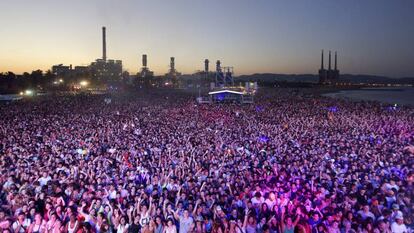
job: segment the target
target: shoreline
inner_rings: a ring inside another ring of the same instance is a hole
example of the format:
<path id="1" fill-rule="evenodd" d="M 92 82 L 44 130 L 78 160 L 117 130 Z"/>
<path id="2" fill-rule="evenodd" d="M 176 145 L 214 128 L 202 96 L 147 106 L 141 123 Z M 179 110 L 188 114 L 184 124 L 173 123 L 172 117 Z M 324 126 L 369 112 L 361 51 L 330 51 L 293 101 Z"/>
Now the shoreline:
<path id="1" fill-rule="evenodd" d="M 388 88 L 381 87 L 377 88 L 366 88 L 334 90 L 330 92 L 319 93 L 321 94 L 319 95 L 330 98 L 342 99 L 355 102 L 374 102 L 382 104 L 396 104 L 410 107 L 414 107 L 414 88 L 405 87 L 390 87 Z"/>

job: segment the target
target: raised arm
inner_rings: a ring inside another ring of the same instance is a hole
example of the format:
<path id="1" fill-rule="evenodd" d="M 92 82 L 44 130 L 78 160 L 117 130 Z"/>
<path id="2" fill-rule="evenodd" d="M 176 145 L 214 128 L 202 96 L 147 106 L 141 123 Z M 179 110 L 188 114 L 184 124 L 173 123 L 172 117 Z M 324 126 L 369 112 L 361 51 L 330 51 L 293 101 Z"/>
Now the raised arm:
<path id="1" fill-rule="evenodd" d="M 202 191 L 205 186 L 206 182 L 203 182 L 202 186 L 200 188 L 200 193 Z"/>
<path id="2" fill-rule="evenodd" d="M 245 215 L 243 225 L 243 230 L 245 230 L 247 226 L 248 220 L 248 219 L 250 212 L 248 208 L 246 207 L 245 211 Z"/>
<path id="3" fill-rule="evenodd" d="M 111 213 L 111 216 L 114 211 L 112 210 L 114 210 L 110 202 L 108 200 L 107 203 L 110 210 L 109 213 Z"/>
<path id="4" fill-rule="evenodd" d="M 149 198 L 149 207 L 147 211 L 147 212 L 152 210 L 153 204 L 153 199 L 151 195 Z"/>
<path id="5" fill-rule="evenodd" d="M 166 217 L 167 215 L 166 207 L 168 202 L 168 199 L 165 199 L 163 203 L 163 207 L 162 208 L 164 216 Z"/>
<path id="6" fill-rule="evenodd" d="M 125 213 L 120 204 L 117 205 L 117 206 L 120 211 L 122 215 L 125 215 Z"/>
<path id="7" fill-rule="evenodd" d="M 178 208 L 177 210 L 173 211 L 175 210 L 172 211 L 174 215 L 174 218 L 177 220 L 179 220 L 180 215 L 179 217 L 178 212 Z"/>
<path id="8" fill-rule="evenodd" d="M 194 207 L 192 215 L 195 216 L 196 214 L 199 203 L 201 202 L 200 199 L 197 199 L 196 203 Z"/>
<path id="9" fill-rule="evenodd" d="M 129 209 L 127 211 L 128 220 L 129 224 L 132 224 L 133 222 L 132 214 L 134 211 L 134 207 L 132 204 Z"/>
<path id="10" fill-rule="evenodd" d="M 317 206 L 315 209 L 319 214 L 321 219 L 323 218 L 323 214 L 322 213 Z"/>
<path id="11" fill-rule="evenodd" d="M 139 213 L 141 210 L 141 204 L 143 200 L 142 201 L 140 196 L 137 203 L 137 207 L 136 208 Z"/>
<path id="12" fill-rule="evenodd" d="M 227 186 L 231 195 L 233 195 L 233 193 L 230 183 L 227 183 Z"/>
<path id="13" fill-rule="evenodd" d="M 299 221 L 301 216 L 299 215 L 297 215 L 295 221 L 293 223 L 294 228 L 295 227 Z"/>
<path id="14" fill-rule="evenodd" d="M 178 190 L 178 192 L 176 198 L 175 206 L 177 206 L 180 199 L 181 189 L 183 187 L 180 186 Z"/>
<path id="15" fill-rule="evenodd" d="M 284 231 L 285 227 L 285 207 L 282 207 L 281 210 L 281 228 L 282 232 Z"/>

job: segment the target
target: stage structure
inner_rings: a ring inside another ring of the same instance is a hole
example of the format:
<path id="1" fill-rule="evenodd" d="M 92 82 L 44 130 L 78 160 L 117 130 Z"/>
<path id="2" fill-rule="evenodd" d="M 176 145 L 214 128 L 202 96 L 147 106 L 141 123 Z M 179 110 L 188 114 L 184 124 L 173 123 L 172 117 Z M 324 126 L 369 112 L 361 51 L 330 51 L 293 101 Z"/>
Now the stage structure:
<path id="1" fill-rule="evenodd" d="M 257 82 L 253 83 L 245 83 L 245 85 L 236 86 L 233 78 L 234 72 L 234 68 L 230 66 L 221 66 L 221 62 L 219 59 L 216 63 L 216 67 L 215 76 L 214 82 L 210 83 L 210 89 L 206 96 L 201 96 L 201 92 L 197 98 L 198 103 L 235 103 L 254 103 L 254 96 L 257 90 Z"/>

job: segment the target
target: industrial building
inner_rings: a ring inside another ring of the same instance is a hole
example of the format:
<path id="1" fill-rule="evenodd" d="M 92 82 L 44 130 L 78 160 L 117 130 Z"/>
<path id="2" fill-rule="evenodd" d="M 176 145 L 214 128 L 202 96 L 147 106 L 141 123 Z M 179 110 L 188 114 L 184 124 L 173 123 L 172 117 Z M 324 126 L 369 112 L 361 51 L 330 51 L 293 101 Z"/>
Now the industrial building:
<path id="1" fill-rule="evenodd" d="M 209 88 L 211 83 L 213 82 L 214 83 L 215 82 L 215 78 L 216 72 L 214 72 L 210 71 L 209 67 L 209 63 L 210 63 L 209 59 L 205 59 L 204 62 L 203 70 L 199 70 L 192 74 L 188 74 L 180 75 L 179 81 L 181 89 L 182 88 L 190 88 L 188 89 L 195 88 Z"/>
<path id="2" fill-rule="evenodd" d="M 165 79 L 163 83 L 164 85 L 162 86 L 173 87 L 178 87 L 179 84 L 178 79 L 181 75 L 181 73 L 176 70 L 175 65 L 175 57 L 170 57 L 170 68 L 168 72 L 168 73 L 165 74 L 166 80 Z"/>
<path id="3" fill-rule="evenodd" d="M 77 76 L 84 75 L 88 75 L 90 71 L 89 66 L 75 66 L 74 70 L 73 71 L 74 75 L 79 75 Z"/>
<path id="4" fill-rule="evenodd" d="M 66 66 L 62 64 L 54 65 L 51 69 L 52 73 L 58 77 L 62 77 L 63 78 L 67 77 L 86 76 L 90 76 L 96 81 L 100 81 L 104 83 L 113 82 L 117 82 L 121 80 L 122 74 L 122 61 L 120 60 L 107 59 L 106 50 L 106 28 L 102 26 L 102 58 L 97 59 L 88 66 L 75 66 L 73 70 L 72 65 Z"/>
<path id="5" fill-rule="evenodd" d="M 66 77 L 75 76 L 88 75 L 90 71 L 88 66 L 75 66 L 73 70 L 72 65 L 66 66 L 62 64 L 60 64 L 52 66 L 51 70 L 52 74 L 53 74 L 58 77 Z"/>
<path id="6" fill-rule="evenodd" d="M 339 79 L 340 73 L 337 67 L 337 52 L 335 52 L 335 58 L 334 65 L 334 69 L 331 68 L 331 51 L 329 51 L 329 56 L 328 67 L 327 71 L 324 67 L 324 52 L 322 49 L 321 58 L 321 67 L 319 70 L 319 84 L 333 84 Z"/>
<path id="7" fill-rule="evenodd" d="M 142 87 L 151 87 L 154 81 L 154 72 L 149 69 L 148 64 L 148 60 L 147 54 L 143 54 L 142 57 L 142 66 L 141 70 L 137 73 L 135 81 L 135 83 Z"/>
<path id="8" fill-rule="evenodd" d="M 100 81 L 105 81 L 103 82 L 109 81 L 113 82 L 114 81 L 119 81 L 122 74 L 122 61 L 120 60 L 114 60 L 110 59 L 110 60 L 97 59 L 96 61 L 91 63 L 90 68 L 91 73 L 93 78 L 95 78 Z"/>
<path id="9" fill-rule="evenodd" d="M 142 78 L 147 78 L 152 77 L 154 76 L 154 72 L 149 69 L 147 65 L 147 56 L 148 55 L 144 54 L 142 56 L 142 66 L 139 76 Z"/>
<path id="10" fill-rule="evenodd" d="M 89 67 L 92 77 L 95 78 L 100 81 L 107 82 L 115 82 L 120 81 L 122 74 L 122 61 L 120 60 L 115 60 L 111 59 L 107 60 L 106 47 L 106 28 L 102 26 L 102 58 L 100 59 L 96 59 L 95 62 L 92 62 Z"/>
<path id="11" fill-rule="evenodd" d="M 64 66 L 63 64 L 60 64 L 52 66 L 51 70 L 52 74 L 53 74 L 60 77 L 70 75 L 72 69 L 72 65 L 68 66 Z"/>
<path id="12" fill-rule="evenodd" d="M 170 57 L 170 68 L 168 72 L 164 75 L 171 78 L 176 78 L 182 74 L 178 72 L 175 68 L 175 57 Z"/>

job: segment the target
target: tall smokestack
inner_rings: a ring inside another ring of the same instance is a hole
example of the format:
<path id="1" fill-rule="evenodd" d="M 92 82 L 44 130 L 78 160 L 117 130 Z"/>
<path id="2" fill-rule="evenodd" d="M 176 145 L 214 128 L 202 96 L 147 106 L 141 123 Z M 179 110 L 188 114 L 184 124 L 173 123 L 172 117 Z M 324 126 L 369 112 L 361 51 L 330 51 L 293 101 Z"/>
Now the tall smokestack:
<path id="1" fill-rule="evenodd" d="M 324 50 L 322 50 L 321 57 L 321 70 L 325 69 L 324 68 Z"/>
<path id="2" fill-rule="evenodd" d="M 335 51 L 335 55 L 334 68 L 336 72 L 337 69 L 337 51 Z"/>
<path id="3" fill-rule="evenodd" d="M 102 27 L 102 41 L 103 45 L 102 43 L 103 49 L 103 56 L 102 58 L 105 62 L 106 60 L 106 28 L 104 27 Z"/>
<path id="4" fill-rule="evenodd" d="M 175 59 L 176 58 L 172 57 L 170 59 L 170 65 L 171 71 L 174 71 L 175 69 Z"/>
<path id="5" fill-rule="evenodd" d="M 205 64 L 205 72 L 208 73 L 209 71 L 209 60 L 207 59 L 206 58 L 204 62 Z"/>
<path id="6" fill-rule="evenodd" d="M 148 55 L 144 54 L 142 56 L 142 63 L 143 67 L 147 67 L 147 56 Z"/>
<path id="7" fill-rule="evenodd" d="M 328 70 L 331 70 L 331 51 L 329 51 L 329 61 Z"/>
<path id="8" fill-rule="evenodd" d="M 216 65 L 216 71 L 219 72 L 221 71 L 221 64 L 220 60 L 217 60 Z"/>

